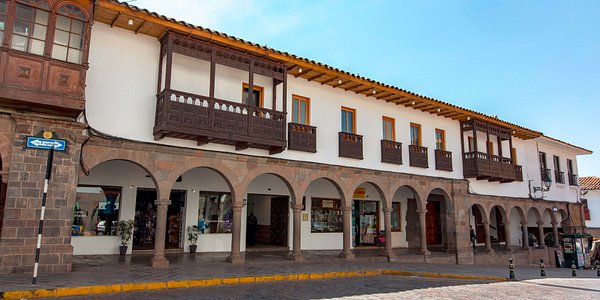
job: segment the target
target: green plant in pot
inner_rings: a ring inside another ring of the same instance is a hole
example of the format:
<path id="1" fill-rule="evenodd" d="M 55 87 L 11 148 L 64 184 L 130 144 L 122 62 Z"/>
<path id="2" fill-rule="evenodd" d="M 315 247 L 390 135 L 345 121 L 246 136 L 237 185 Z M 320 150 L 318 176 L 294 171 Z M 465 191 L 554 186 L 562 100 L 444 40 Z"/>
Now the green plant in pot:
<path id="1" fill-rule="evenodd" d="M 129 241 L 131 240 L 133 234 L 134 224 L 134 220 L 122 220 L 117 223 L 117 232 L 121 239 L 121 243 L 119 248 L 120 252 L 120 255 L 125 255 L 127 251 L 129 245 Z"/>
<path id="2" fill-rule="evenodd" d="M 190 253 L 193 254 L 196 252 L 197 247 L 196 243 L 200 234 L 200 228 L 196 225 L 190 225 L 192 226 L 187 226 L 188 239 L 190 243 L 189 247 L 190 249 Z"/>

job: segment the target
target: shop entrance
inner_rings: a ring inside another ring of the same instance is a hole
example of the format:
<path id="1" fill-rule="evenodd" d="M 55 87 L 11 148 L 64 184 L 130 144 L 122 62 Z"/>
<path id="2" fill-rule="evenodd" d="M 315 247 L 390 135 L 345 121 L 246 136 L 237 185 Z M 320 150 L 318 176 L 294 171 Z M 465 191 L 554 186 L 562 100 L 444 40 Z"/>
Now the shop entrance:
<path id="1" fill-rule="evenodd" d="M 426 213 L 426 237 L 428 245 L 437 245 L 442 244 L 441 226 L 441 222 L 439 222 L 440 216 L 440 210 L 441 202 L 435 201 L 428 201 L 426 207 L 427 212 Z"/>
<path id="2" fill-rule="evenodd" d="M 353 203 L 353 241 L 354 246 L 372 246 L 380 244 L 378 235 L 379 231 L 379 222 L 378 218 L 379 206 L 379 201 L 354 200 Z"/>
<path id="3" fill-rule="evenodd" d="M 135 221 L 136 225 L 134 230 L 133 243 L 133 250 L 149 250 L 154 249 L 155 230 L 157 206 L 155 202 L 157 198 L 156 189 L 144 188 L 137 189 Z M 168 207 L 165 244 L 165 248 L 170 249 L 179 249 L 183 247 L 184 220 L 185 204 L 186 191 L 177 190 L 173 190 L 170 195 L 171 203 Z"/>
<path id="4" fill-rule="evenodd" d="M 281 246 L 288 247 L 288 231 L 289 209 L 289 196 L 276 196 L 249 194 L 248 198 L 247 222 L 246 231 L 246 239 L 247 247 L 258 247 L 266 245 Z"/>

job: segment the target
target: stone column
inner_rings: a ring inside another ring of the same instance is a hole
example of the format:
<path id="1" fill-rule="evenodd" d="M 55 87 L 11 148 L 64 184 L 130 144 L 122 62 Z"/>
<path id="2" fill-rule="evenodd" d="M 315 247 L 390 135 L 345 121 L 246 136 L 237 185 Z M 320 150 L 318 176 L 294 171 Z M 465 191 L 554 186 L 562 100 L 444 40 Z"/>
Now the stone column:
<path id="1" fill-rule="evenodd" d="M 491 246 L 491 241 L 490 226 L 490 222 L 486 220 L 485 222 L 484 220 L 484 226 L 485 244 L 485 251 L 489 253 L 493 253 L 493 250 Z"/>
<path id="2" fill-rule="evenodd" d="M 554 240 L 555 242 L 553 246 L 558 248 L 559 246 L 560 248 L 559 239 L 559 235 L 558 231 L 557 222 L 553 221 L 552 220 L 553 234 Z"/>
<path id="3" fill-rule="evenodd" d="M 427 248 L 426 233 L 426 210 L 419 210 L 418 212 L 419 216 L 420 234 L 420 243 L 421 247 L 420 248 L 420 252 L 424 255 L 429 255 L 430 253 Z"/>
<path id="4" fill-rule="evenodd" d="M 293 206 L 293 250 L 291 256 L 292 259 L 297 262 L 305 261 L 301 251 L 301 215 L 303 206 L 297 204 Z"/>
<path id="5" fill-rule="evenodd" d="M 349 207 L 342 208 L 343 216 L 343 251 L 338 256 L 347 260 L 353 260 L 355 257 L 351 249 L 352 220 L 352 210 L 351 206 Z"/>
<path id="6" fill-rule="evenodd" d="M 511 233 L 510 222 L 508 221 L 506 221 L 502 224 L 504 225 L 505 243 L 505 248 L 510 251 L 512 249 L 511 246 Z"/>
<path id="7" fill-rule="evenodd" d="M 388 257 L 388 261 L 394 261 L 396 260 L 396 256 L 393 250 L 392 243 L 392 233 L 391 218 L 392 208 L 385 208 L 384 210 L 385 244 L 385 253 Z"/>
<path id="8" fill-rule="evenodd" d="M 521 222 L 522 226 L 522 233 L 523 237 L 522 249 L 529 249 L 528 235 L 527 222 Z"/>
<path id="9" fill-rule="evenodd" d="M 544 223 L 540 221 L 536 223 L 538 224 L 538 229 L 539 235 L 538 242 L 539 248 L 545 248 L 545 243 L 544 236 L 543 225 Z"/>
<path id="10" fill-rule="evenodd" d="M 166 224 L 167 222 L 167 213 L 168 205 L 172 202 L 168 199 L 162 199 L 156 201 L 157 207 L 157 212 L 155 224 L 155 230 L 154 253 L 153 257 L 150 261 L 150 265 L 154 268 L 165 268 L 169 266 L 169 262 L 165 255 Z"/>
<path id="11" fill-rule="evenodd" d="M 242 213 L 243 203 L 232 203 L 233 217 L 233 222 L 231 252 L 227 260 L 233 264 L 244 264 L 244 258 L 241 254 L 240 250 L 241 228 L 242 217 Z"/>

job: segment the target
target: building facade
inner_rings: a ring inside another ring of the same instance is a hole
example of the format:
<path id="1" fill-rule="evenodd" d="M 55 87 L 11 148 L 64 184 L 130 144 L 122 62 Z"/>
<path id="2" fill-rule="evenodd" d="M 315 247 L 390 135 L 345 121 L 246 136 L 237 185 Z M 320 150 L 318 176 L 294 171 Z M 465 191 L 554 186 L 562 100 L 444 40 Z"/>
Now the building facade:
<path id="1" fill-rule="evenodd" d="M 588 176 L 579 178 L 579 182 L 581 189 L 581 196 L 584 207 L 583 208 L 583 215 L 586 226 L 586 232 L 590 234 L 595 238 L 600 238 L 600 178 L 596 176 Z"/>
<path id="2" fill-rule="evenodd" d="M 119 237 L 114 234 L 117 220 L 134 220 L 136 225 L 129 253 L 153 251 L 152 266 L 168 267 L 165 251 L 188 252 L 185 228 L 194 224 L 201 228 L 198 252 L 227 252 L 232 263 L 244 263 L 244 254 L 259 244 L 290 252 L 290 258 L 302 262 L 304 250 L 340 250 L 340 257 L 353 260 L 355 249 L 379 245 L 389 260 L 402 260 L 404 254 L 431 262 L 432 252 L 443 253 L 444 263 L 504 263 L 508 255 L 525 264 L 542 257 L 551 259 L 560 231 L 582 231 L 584 226 L 577 176 L 577 156 L 592 152 L 518 125 L 339 70 L 329 66 L 161 16 L 118 1 L 68 1 L 0 0 L 0 13 L 4 18 L 2 36 L 0 142 L 2 187 L 0 191 L 0 271 L 9 272 L 29 271 L 33 264 L 41 206 L 46 150 L 26 148 L 25 138 L 47 132 L 69 143 L 66 151 L 56 153 L 46 209 L 40 263 L 44 271 L 70 271 L 73 255 L 118 253 Z M 469 226 L 476 232 L 476 241 L 470 241 Z"/>

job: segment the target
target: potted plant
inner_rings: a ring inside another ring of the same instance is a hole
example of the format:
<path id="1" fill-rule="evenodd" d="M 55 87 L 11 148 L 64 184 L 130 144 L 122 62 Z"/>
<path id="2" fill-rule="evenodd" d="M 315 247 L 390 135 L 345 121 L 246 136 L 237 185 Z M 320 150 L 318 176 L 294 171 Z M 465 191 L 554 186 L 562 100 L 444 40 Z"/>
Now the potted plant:
<path id="1" fill-rule="evenodd" d="M 200 233 L 200 228 L 196 225 L 190 225 L 192 226 L 187 226 L 188 239 L 190 243 L 189 247 L 191 255 L 195 253 L 197 248 L 197 245 L 196 245 L 198 237 Z"/>
<path id="2" fill-rule="evenodd" d="M 122 220 L 117 223 L 117 232 L 121 239 L 121 244 L 119 248 L 120 252 L 120 255 L 125 255 L 127 251 L 129 243 L 131 239 L 133 233 L 134 225 L 134 220 Z"/>

